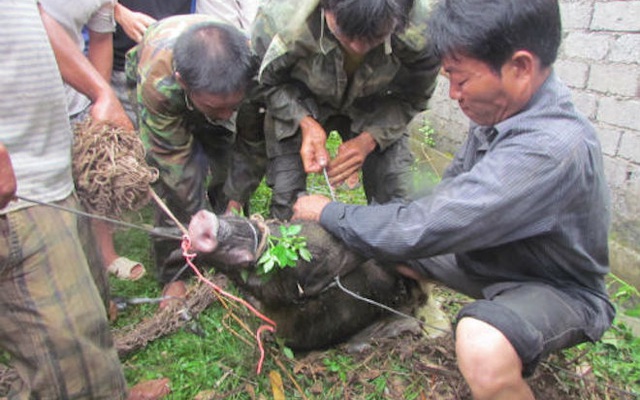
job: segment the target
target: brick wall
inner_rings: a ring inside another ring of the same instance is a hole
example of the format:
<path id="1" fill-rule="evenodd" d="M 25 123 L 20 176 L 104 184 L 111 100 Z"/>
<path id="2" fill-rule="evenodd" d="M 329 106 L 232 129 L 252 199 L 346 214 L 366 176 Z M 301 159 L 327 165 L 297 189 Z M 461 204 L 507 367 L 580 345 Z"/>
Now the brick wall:
<path id="1" fill-rule="evenodd" d="M 615 272 L 640 288 L 640 0 L 622 1 L 590 0 L 561 0 L 564 36 L 558 60 L 554 65 L 559 77 L 571 88 L 577 108 L 589 117 L 598 130 L 602 144 L 608 181 L 611 190 L 613 211 L 612 242 L 612 267 Z M 452 153 L 465 137 L 468 120 L 448 97 L 448 82 L 442 78 L 439 82 L 435 95 L 430 104 L 430 109 L 425 115 L 438 134 L 436 138 L 437 149 Z"/>

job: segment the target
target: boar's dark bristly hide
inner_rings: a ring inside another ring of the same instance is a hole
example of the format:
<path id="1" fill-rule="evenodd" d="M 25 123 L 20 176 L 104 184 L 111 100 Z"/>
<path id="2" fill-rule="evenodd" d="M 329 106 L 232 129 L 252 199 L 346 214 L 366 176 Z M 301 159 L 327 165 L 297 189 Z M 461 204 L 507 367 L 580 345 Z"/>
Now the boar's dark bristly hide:
<path id="1" fill-rule="evenodd" d="M 260 302 L 256 306 L 277 323 L 277 335 L 285 339 L 287 346 L 297 350 L 307 350 L 323 348 L 346 340 L 387 313 L 384 309 L 367 303 L 346 293 L 337 286 L 334 278 L 338 276 L 342 285 L 361 296 L 395 308 L 406 305 L 412 296 L 409 282 L 389 268 L 349 250 L 339 241 L 323 229 L 318 223 L 295 221 L 303 228 L 299 235 L 307 238 L 307 247 L 313 256 L 310 263 L 300 259 L 296 267 L 279 269 L 267 278 L 255 273 L 257 245 L 264 233 L 257 222 L 241 217 L 217 217 L 219 226 L 215 235 L 216 247 L 207 253 L 199 251 L 195 261 L 201 267 L 212 267 L 228 276 L 236 286 Z M 192 242 L 197 250 L 200 235 L 209 236 L 211 232 L 205 232 L 207 226 L 212 226 L 212 213 L 201 211 L 194 218 L 189 228 Z M 269 221 L 267 225 L 272 235 L 279 235 L 281 222 Z"/>

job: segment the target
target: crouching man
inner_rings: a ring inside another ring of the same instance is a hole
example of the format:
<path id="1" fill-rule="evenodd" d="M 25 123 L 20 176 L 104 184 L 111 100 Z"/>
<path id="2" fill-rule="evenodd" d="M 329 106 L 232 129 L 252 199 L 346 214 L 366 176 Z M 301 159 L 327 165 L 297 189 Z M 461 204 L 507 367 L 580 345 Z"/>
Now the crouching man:
<path id="1" fill-rule="evenodd" d="M 468 137 L 432 194 L 407 204 L 360 206 L 340 204 L 318 195 L 301 197 L 294 206 L 294 218 L 316 220 L 351 248 L 368 257 L 386 261 L 406 261 L 401 271 L 417 279 L 436 280 L 478 300 L 463 307 L 456 318 L 456 351 L 459 367 L 476 399 L 533 399 L 534 395 L 524 378 L 531 374 L 541 359 L 551 352 L 600 338 L 615 316 L 605 288 L 604 277 L 608 272 L 608 247 L 609 205 L 600 146 L 594 128 L 573 106 L 569 90 L 557 77 L 552 68 L 561 39 L 561 19 L 557 0 L 532 0 L 525 3 L 517 0 L 442 0 L 435 6 L 429 22 L 430 35 L 450 82 L 450 95 L 472 121 Z"/>
<path id="2" fill-rule="evenodd" d="M 147 153 L 147 162 L 160 171 L 159 180 L 153 185 L 155 190 L 178 220 L 186 224 L 192 214 L 201 209 L 210 209 L 218 213 L 239 211 L 247 204 L 250 196 L 260 182 L 266 161 L 263 139 L 261 106 L 251 94 L 257 61 L 253 58 L 246 35 L 231 25 L 225 24 L 208 15 L 181 15 L 163 19 L 149 27 L 140 43 L 128 52 L 125 66 L 128 83 L 134 85 L 140 134 Z M 183 298 L 186 291 L 184 281 L 174 279 L 184 262 L 173 265 L 167 262 L 167 257 L 176 245 L 164 240 L 155 240 L 153 248 L 157 277 L 165 287 L 163 295 Z M 176 226 L 162 210 L 156 209 L 155 227 Z"/>

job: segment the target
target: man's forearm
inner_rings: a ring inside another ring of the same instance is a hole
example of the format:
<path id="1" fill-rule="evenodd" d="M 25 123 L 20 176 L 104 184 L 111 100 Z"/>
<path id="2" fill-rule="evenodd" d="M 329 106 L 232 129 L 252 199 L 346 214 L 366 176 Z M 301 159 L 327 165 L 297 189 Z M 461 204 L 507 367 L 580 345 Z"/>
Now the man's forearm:
<path id="1" fill-rule="evenodd" d="M 84 56 L 64 29 L 58 22 L 39 7 L 42 20 L 51 44 L 63 80 L 72 87 L 89 98 L 92 103 L 90 111 L 92 118 L 96 121 L 105 122 L 129 130 L 133 130 L 133 124 L 125 112 L 110 84 L 91 63 L 88 58 Z"/>
<path id="2" fill-rule="evenodd" d="M 64 28 L 52 17 L 46 13 L 41 6 L 39 6 L 41 17 L 55 55 L 58 66 L 64 81 L 78 91 L 94 101 L 106 90 L 111 90 L 110 85 L 91 64 L 89 60 L 82 54 Z"/>
<path id="3" fill-rule="evenodd" d="M 107 82 L 110 82 L 113 63 L 113 33 L 102 33 L 90 31 L 89 34 L 89 42 L 90 44 L 88 54 L 88 59 L 94 67 Z"/>

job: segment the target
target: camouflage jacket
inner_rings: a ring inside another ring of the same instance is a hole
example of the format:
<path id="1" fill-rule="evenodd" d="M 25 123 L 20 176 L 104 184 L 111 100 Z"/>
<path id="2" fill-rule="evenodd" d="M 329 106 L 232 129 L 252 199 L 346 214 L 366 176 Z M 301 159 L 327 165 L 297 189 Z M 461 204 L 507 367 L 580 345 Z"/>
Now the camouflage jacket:
<path id="1" fill-rule="evenodd" d="M 214 17 L 206 15 L 182 15 L 163 19 L 149 27 L 140 43 L 127 53 L 125 68 L 128 82 L 136 82 L 136 98 L 138 106 L 140 134 L 151 162 L 163 171 L 162 179 L 170 187 L 176 187 L 182 177 L 182 166 L 191 153 L 194 139 L 193 127 L 205 123 L 204 117 L 200 112 L 191 109 L 187 106 L 185 92 L 174 77 L 173 47 L 179 35 L 193 25 L 209 21 L 218 22 Z M 235 132 L 235 120 L 221 121 L 219 125 Z"/>
<path id="2" fill-rule="evenodd" d="M 259 80 L 263 87 L 268 110 L 273 117 L 275 136 L 279 141 L 295 134 L 303 117 L 309 114 L 320 121 L 332 115 L 347 115 L 352 121 L 352 131 L 356 133 L 368 131 L 373 137 L 383 150 L 402 136 L 408 123 L 415 114 L 426 109 L 427 102 L 433 92 L 440 65 L 426 36 L 427 0 L 416 0 L 410 16 L 410 21 L 404 32 L 394 34 L 384 43 L 368 52 L 350 80 L 344 70 L 344 54 L 338 42 L 328 28 L 318 0 L 265 0 L 258 11 L 252 33 L 252 44 L 261 61 Z"/>

